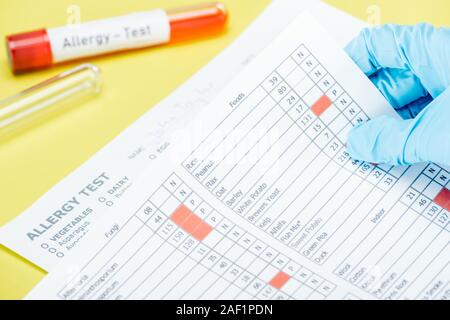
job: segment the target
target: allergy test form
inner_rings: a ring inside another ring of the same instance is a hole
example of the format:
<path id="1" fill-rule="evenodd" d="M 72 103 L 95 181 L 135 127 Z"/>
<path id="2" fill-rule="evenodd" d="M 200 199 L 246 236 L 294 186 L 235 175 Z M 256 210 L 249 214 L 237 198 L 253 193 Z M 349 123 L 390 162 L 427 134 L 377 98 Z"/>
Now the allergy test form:
<path id="1" fill-rule="evenodd" d="M 238 39 L 183 85 L 150 110 L 90 159 L 56 185 L 29 208 L 10 222 L 0 228 L 0 243 L 47 271 L 60 262 L 80 244 L 98 219 L 119 204 L 141 174 L 173 146 L 172 132 L 187 123 L 206 107 L 219 92 L 227 84 L 303 10 L 308 9 L 324 22 L 326 29 L 332 32 L 334 38 L 343 46 L 355 36 L 363 26 L 362 22 L 337 9 L 316 0 L 277 0 L 270 4 L 265 10 Z"/>
<path id="2" fill-rule="evenodd" d="M 312 15 L 306 13 L 299 16 L 219 94 L 213 102 L 185 127 L 180 127 L 174 135 L 174 145 L 131 187 L 122 201 L 94 225 L 83 241 L 28 295 L 28 299 L 390 299 L 448 299 L 450 290 L 449 243 L 450 177 L 448 170 L 432 163 L 408 167 L 394 167 L 361 162 L 350 158 L 345 149 L 346 134 L 354 126 L 380 114 L 397 116 L 385 100 L 326 32 Z"/>

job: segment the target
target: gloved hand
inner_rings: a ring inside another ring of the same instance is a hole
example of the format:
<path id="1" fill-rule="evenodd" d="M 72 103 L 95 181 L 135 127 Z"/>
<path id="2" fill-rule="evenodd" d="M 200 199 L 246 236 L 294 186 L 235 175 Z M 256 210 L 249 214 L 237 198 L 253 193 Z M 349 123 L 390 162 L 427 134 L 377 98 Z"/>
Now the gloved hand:
<path id="1" fill-rule="evenodd" d="M 405 26 L 389 25 L 365 30 L 347 46 L 346 50 L 350 56 L 405 120 L 399 120 L 386 116 L 376 118 L 353 129 L 349 134 L 347 143 L 349 155 L 356 159 L 376 163 L 382 163 L 394 165 L 407 165 L 422 162 L 433 162 L 450 165 L 450 29 L 445 28 L 437 29 L 424 23 L 414 26 Z"/>

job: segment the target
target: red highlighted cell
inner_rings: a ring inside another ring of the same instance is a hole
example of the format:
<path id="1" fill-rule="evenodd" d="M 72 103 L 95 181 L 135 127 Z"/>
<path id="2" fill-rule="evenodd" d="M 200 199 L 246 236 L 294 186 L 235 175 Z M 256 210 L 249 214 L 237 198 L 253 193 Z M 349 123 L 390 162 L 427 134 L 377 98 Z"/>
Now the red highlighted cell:
<path id="1" fill-rule="evenodd" d="M 193 233 L 192 235 L 195 239 L 199 241 L 203 241 L 209 234 L 213 229 L 211 226 L 204 222 L 202 222 L 196 229 Z"/>
<path id="2" fill-rule="evenodd" d="M 186 206 L 182 205 L 180 205 L 173 213 L 170 218 L 171 218 L 172 221 L 178 225 L 181 226 L 184 222 L 192 213 Z"/>
<path id="3" fill-rule="evenodd" d="M 321 115 L 332 105 L 332 101 L 325 95 L 324 95 L 315 102 L 311 108 L 312 111 L 315 115 L 319 117 Z"/>
<path id="4" fill-rule="evenodd" d="M 286 283 L 290 278 L 291 277 L 287 274 L 281 271 L 277 273 L 274 278 L 273 277 L 269 284 L 274 287 L 278 289 L 281 289 Z"/>
<path id="5" fill-rule="evenodd" d="M 196 239 L 200 241 L 204 240 L 209 234 L 213 229 L 210 225 L 205 222 L 188 208 L 182 204 L 174 211 L 170 217 L 170 219 L 185 231 L 191 235 Z"/>
<path id="6" fill-rule="evenodd" d="M 443 188 L 437 196 L 435 197 L 434 202 L 438 205 L 445 209 L 450 211 L 450 190 L 446 188 Z"/>
<path id="7" fill-rule="evenodd" d="M 191 214 L 183 223 L 181 226 L 181 228 L 190 234 L 193 234 L 194 232 L 200 225 L 203 221 L 196 215 L 195 214 Z"/>

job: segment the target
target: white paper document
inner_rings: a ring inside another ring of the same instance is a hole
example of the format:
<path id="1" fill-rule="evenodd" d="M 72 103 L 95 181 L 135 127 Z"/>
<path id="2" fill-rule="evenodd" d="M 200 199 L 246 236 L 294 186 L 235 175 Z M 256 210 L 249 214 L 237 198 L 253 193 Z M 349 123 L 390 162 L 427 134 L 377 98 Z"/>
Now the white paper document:
<path id="1" fill-rule="evenodd" d="M 172 132 L 187 123 L 206 106 L 231 79 L 255 56 L 274 39 L 279 32 L 301 11 L 308 7 L 323 21 L 339 42 L 343 45 L 356 34 L 363 24 L 350 16 L 318 1 L 280 0 L 270 5 L 267 9 L 238 40 L 184 85 L 142 117 L 82 166 L 58 184 L 30 208 L 0 230 L 0 242 L 46 270 L 50 270 L 56 263 L 60 261 L 81 242 L 90 229 L 93 222 L 121 202 L 124 195 L 142 172 L 149 167 L 170 148 Z"/>
<path id="2" fill-rule="evenodd" d="M 29 299 L 366 299 L 448 299 L 450 290 L 449 241 L 449 172 L 434 164 L 405 167 L 392 167 L 361 162 L 349 158 L 345 147 L 346 135 L 353 126 L 381 114 L 397 116 L 379 93 L 312 16 L 303 13 L 241 73 L 188 126 L 178 129 L 174 136 L 175 143 L 129 190 L 126 197 L 93 227 L 82 243 L 28 295 Z"/>

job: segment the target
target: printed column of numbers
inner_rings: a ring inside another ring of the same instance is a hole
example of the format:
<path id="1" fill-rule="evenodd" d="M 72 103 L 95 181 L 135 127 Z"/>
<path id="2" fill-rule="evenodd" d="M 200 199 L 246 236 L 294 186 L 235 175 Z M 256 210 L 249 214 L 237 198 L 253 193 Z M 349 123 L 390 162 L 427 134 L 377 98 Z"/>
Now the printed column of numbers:
<path id="1" fill-rule="evenodd" d="M 289 116 L 293 121 L 297 121 L 301 130 L 324 152 L 330 157 L 334 156 L 334 160 L 348 171 L 359 176 L 365 181 L 375 186 L 384 192 L 388 192 L 407 168 L 403 168 L 400 173 L 397 167 L 379 166 L 355 160 L 350 161 L 349 156 L 338 137 L 327 128 L 319 117 L 325 114 L 327 110 L 337 110 L 327 124 L 332 123 L 341 116 L 341 122 L 347 121 L 348 128 L 353 125 L 350 120 L 357 119 L 356 123 L 364 121 L 349 97 L 335 81 L 317 61 L 314 57 L 309 54 L 303 45 L 299 50 L 281 64 L 263 83 L 263 87 L 274 100 Z M 237 213 L 246 216 L 258 204 L 256 203 L 244 212 L 239 201 L 232 207 Z M 298 247 L 291 239 L 295 238 L 289 230 L 286 234 L 280 228 L 279 237 L 284 243 L 289 239 L 293 246 Z M 264 221 L 264 215 L 260 215 L 258 219 L 249 218 L 254 224 L 259 225 L 258 221 Z M 332 104 L 337 103 L 343 104 L 341 109 L 348 110 L 347 115 Z M 268 232 L 273 224 L 263 224 L 263 228 Z M 314 97 L 307 96 L 315 89 Z M 287 223 L 285 229 L 292 225 Z M 301 57 L 296 60 L 292 57 Z M 331 99 L 325 94 L 331 95 Z M 246 199 L 245 195 L 242 199 Z"/>
<path id="2" fill-rule="evenodd" d="M 185 259 L 191 259 L 195 262 L 184 278 L 173 284 L 173 290 L 169 290 L 162 298 L 175 298 L 174 293 L 180 293 L 180 286 L 185 290 L 179 298 L 223 298 L 290 299 L 323 299 L 333 291 L 335 285 L 294 262 L 260 241 L 219 214 L 203 201 L 184 184 L 176 175 L 172 175 L 164 184 L 162 190 L 178 200 L 178 205 L 169 216 L 162 217 L 160 210 L 146 210 L 154 213 L 150 216 L 145 217 L 146 211 L 140 211 L 140 218 L 153 224 L 157 221 L 161 225 L 173 223 L 178 227 L 171 231 L 168 240 L 177 248 L 185 253 Z M 189 277 L 202 278 L 199 282 L 195 282 L 188 286 Z M 152 297 L 155 287 L 145 297 Z M 167 237 L 168 232 L 161 231 L 161 236 Z M 192 273 L 200 270 L 204 271 L 202 275 Z M 211 283 L 206 283 L 203 278 L 212 279 Z M 168 229 L 163 226 L 161 230 Z M 148 203 L 153 203 L 151 198 Z"/>
<path id="3" fill-rule="evenodd" d="M 345 91 L 309 51 L 305 46 L 301 45 L 270 74 L 250 95 L 249 101 L 255 101 L 255 105 L 259 105 L 261 100 L 271 96 L 275 104 L 272 108 L 279 107 L 301 130 L 301 135 L 306 134 L 316 146 L 329 157 L 342 165 L 342 159 L 348 160 L 348 156 L 344 146 L 347 133 L 354 125 L 369 120 L 367 116 Z M 206 158 L 199 159 L 193 156 L 191 160 L 186 160 L 183 165 L 191 174 L 202 182 L 208 190 L 217 196 L 222 202 L 226 203 L 226 195 L 232 194 L 231 189 L 226 188 L 224 192 L 218 192 L 222 180 L 226 178 L 220 175 L 216 176 L 215 169 L 218 165 L 215 160 L 210 166 Z M 374 179 L 377 184 L 380 171 L 386 173 L 390 169 L 380 165 L 369 182 Z M 232 110 L 227 119 L 240 108 L 239 106 Z M 254 106 L 251 106 L 248 113 L 242 114 L 247 118 Z M 218 135 L 215 131 L 207 137 Z M 192 153 L 197 154 L 198 147 Z M 211 150 L 217 150 L 217 146 Z"/>
<path id="4" fill-rule="evenodd" d="M 337 82 L 305 45 L 301 45 L 298 49 L 287 58 L 269 77 L 269 82 L 272 86 L 265 86 L 266 90 L 274 90 L 278 96 L 283 93 L 279 104 L 283 109 L 305 132 L 312 141 L 328 156 L 344 167 L 344 159 L 348 160 L 348 154 L 344 148 L 348 131 L 355 125 L 366 122 L 369 118 L 359 106 Z M 353 165 L 359 165 L 364 175 L 369 170 L 368 182 L 385 191 L 394 185 L 398 179 L 387 173 L 395 167 L 365 163 L 352 159 Z M 379 182 L 384 178 L 384 183 Z"/>
<path id="5" fill-rule="evenodd" d="M 426 218 L 435 224 L 448 231 L 450 231 L 449 219 L 450 203 L 450 192 L 449 187 L 450 173 L 443 169 L 431 163 L 422 173 L 412 186 L 405 192 L 400 201 L 420 215 Z"/>
<path id="6" fill-rule="evenodd" d="M 343 108 L 349 109 L 346 116 L 343 112 L 337 111 L 341 114 L 340 123 L 356 119 L 356 123 L 364 121 L 367 117 L 359 111 L 349 97 L 335 81 L 317 61 L 314 57 L 309 54 L 303 45 L 292 56 L 287 59 L 263 82 L 262 86 L 282 110 L 288 114 L 291 120 L 296 121 L 302 132 L 306 134 L 319 149 L 347 170 L 360 176 L 380 189 L 386 192 L 394 185 L 398 178 L 390 173 L 393 167 L 379 166 L 352 160 L 350 165 L 346 165 L 350 157 L 343 147 L 343 143 L 326 127 L 320 118 L 314 119 L 317 115 L 321 115 L 327 110 L 338 110 L 332 103 L 339 100 Z M 245 212 L 241 208 L 242 200 L 237 202 L 231 207 L 240 215 L 251 210 L 256 204 L 247 208 Z M 337 120 L 337 116 L 331 116 L 330 122 Z M 354 124 L 346 123 L 349 128 Z M 313 97 L 309 96 L 314 89 Z M 295 56 L 301 57 L 294 61 Z M 246 195 L 240 199 L 247 199 Z M 333 98 L 328 98 L 325 93 Z"/>
<path id="7" fill-rule="evenodd" d="M 330 75 L 307 50 L 303 45 L 289 57 L 267 78 L 263 81 L 262 86 L 274 101 L 297 126 L 301 132 L 299 138 L 303 133 L 324 153 L 345 169 L 362 177 L 382 191 L 387 192 L 396 182 L 398 178 L 390 173 L 395 167 L 379 166 L 351 159 L 351 166 L 345 166 L 350 158 L 344 147 L 343 141 L 348 130 L 355 124 L 367 120 L 367 117 Z M 241 204 L 246 198 L 247 194 L 232 205 L 233 210 L 241 216 L 243 212 Z M 256 206 L 256 202 L 252 207 L 247 207 L 246 213 Z M 239 190 L 237 185 L 233 190 Z M 356 166 L 359 170 L 353 171 Z M 285 170 L 289 170 L 290 164 Z M 228 202 L 223 202 L 228 206 Z"/>

